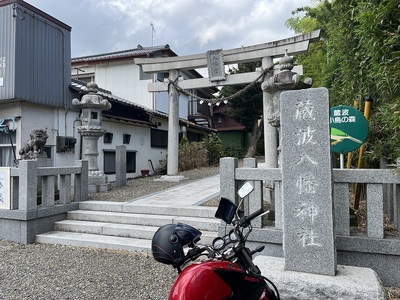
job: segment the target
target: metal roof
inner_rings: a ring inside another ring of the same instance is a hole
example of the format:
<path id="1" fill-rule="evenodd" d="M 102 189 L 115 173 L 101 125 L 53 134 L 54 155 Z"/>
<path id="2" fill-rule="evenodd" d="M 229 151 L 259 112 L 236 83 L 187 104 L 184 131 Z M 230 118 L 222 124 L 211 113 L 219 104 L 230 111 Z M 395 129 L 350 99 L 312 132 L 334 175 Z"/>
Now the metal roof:
<path id="1" fill-rule="evenodd" d="M 18 5 L 22 6 L 27 9 L 28 9 L 36 14 L 40 15 L 42 17 L 46 19 L 44 20 L 49 20 L 69 31 L 71 31 L 71 26 L 68 25 L 43 11 L 28 3 L 22 0 L 0 0 L 0 7 L 3 6 L 10 5 L 12 4 L 14 9 L 16 10 L 20 9 Z M 22 11 L 24 14 L 25 12 L 22 9 Z M 17 14 L 21 12 L 21 11 L 20 10 Z"/>

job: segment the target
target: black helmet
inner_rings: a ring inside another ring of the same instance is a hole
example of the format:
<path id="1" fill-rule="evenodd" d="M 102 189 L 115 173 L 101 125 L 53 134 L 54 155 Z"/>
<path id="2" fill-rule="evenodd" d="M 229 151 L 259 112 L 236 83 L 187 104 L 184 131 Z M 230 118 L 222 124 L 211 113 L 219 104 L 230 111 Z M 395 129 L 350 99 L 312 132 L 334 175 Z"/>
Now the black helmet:
<path id="1" fill-rule="evenodd" d="M 177 224 L 168 224 L 161 227 L 157 230 L 153 237 L 152 242 L 152 253 L 154 258 L 159 262 L 166 264 L 170 264 L 174 265 L 174 267 L 178 266 L 182 263 L 185 256 L 183 249 L 184 246 L 199 241 L 202 233 L 198 230 L 186 224 L 179 223 Z"/>

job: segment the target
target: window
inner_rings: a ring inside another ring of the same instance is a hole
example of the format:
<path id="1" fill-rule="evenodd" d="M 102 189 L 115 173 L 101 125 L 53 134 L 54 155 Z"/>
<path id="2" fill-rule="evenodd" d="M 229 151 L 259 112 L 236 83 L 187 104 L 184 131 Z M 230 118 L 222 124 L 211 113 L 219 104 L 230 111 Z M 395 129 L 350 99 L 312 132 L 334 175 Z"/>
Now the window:
<path id="1" fill-rule="evenodd" d="M 46 153 L 47 157 L 48 158 L 52 158 L 52 148 L 54 147 L 50 146 L 44 146 L 44 152 Z"/>
<path id="2" fill-rule="evenodd" d="M 14 159 L 16 159 L 15 146 L 11 148 L 11 143 L 10 138 L 11 136 L 11 138 L 13 145 L 16 139 L 16 132 L 11 130 L 7 133 L 3 133 L 5 132 L 0 133 L 0 166 L 3 167 L 13 167 L 14 165 Z"/>
<path id="3" fill-rule="evenodd" d="M 168 131 L 156 129 L 151 129 L 151 147 L 159 147 L 166 148 L 168 145 Z"/>
<path id="4" fill-rule="evenodd" d="M 115 150 L 104 150 L 104 173 L 107 174 L 115 174 L 116 172 L 116 154 Z M 136 151 L 127 151 L 126 154 L 126 172 L 129 173 L 135 173 L 136 171 Z"/>
<path id="5" fill-rule="evenodd" d="M 131 135 L 129 134 L 123 134 L 123 144 L 128 144 L 130 143 Z"/>
<path id="6" fill-rule="evenodd" d="M 127 151 L 126 156 L 127 154 L 127 159 L 126 163 L 127 169 L 127 173 L 135 173 L 136 171 L 136 152 L 134 151 Z"/>
<path id="7" fill-rule="evenodd" d="M 142 67 L 140 67 L 140 80 L 148 80 L 152 79 L 152 75 L 148 73 L 144 73 Z"/>
<path id="8" fill-rule="evenodd" d="M 204 135 L 197 133 L 191 132 L 187 132 L 186 135 L 187 140 L 190 142 L 199 142 L 203 140 L 204 139 Z M 181 133 L 179 133 L 179 141 L 181 141 L 183 137 L 183 134 Z"/>
<path id="9" fill-rule="evenodd" d="M 88 83 L 92 81 L 95 82 L 95 74 L 93 73 L 85 73 L 85 71 L 77 68 L 72 68 L 76 70 L 76 74 L 72 75 L 71 77 L 74 79 L 80 80 L 80 81 Z"/>
<path id="10" fill-rule="evenodd" d="M 111 133 L 107 132 L 107 134 L 106 132 L 103 138 L 103 142 L 107 144 L 111 144 L 113 139 L 113 133 Z"/>
<path id="11" fill-rule="evenodd" d="M 169 77 L 169 73 L 157 73 L 156 75 L 155 73 L 156 81 L 163 82 L 164 82 L 164 79 L 167 79 Z"/>

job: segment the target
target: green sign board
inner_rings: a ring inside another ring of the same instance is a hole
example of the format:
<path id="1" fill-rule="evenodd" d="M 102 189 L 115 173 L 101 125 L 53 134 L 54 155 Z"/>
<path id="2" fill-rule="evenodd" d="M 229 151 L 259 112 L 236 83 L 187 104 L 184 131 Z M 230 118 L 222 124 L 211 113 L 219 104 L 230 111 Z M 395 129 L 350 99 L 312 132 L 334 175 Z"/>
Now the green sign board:
<path id="1" fill-rule="evenodd" d="M 353 151 L 359 148 L 365 141 L 368 135 L 369 128 L 367 119 L 365 117 L 360 111 L 350 106 L 335 106 L 330 109 L 331 143 L 331 150 L 336 153 L 345 153 Z"/>

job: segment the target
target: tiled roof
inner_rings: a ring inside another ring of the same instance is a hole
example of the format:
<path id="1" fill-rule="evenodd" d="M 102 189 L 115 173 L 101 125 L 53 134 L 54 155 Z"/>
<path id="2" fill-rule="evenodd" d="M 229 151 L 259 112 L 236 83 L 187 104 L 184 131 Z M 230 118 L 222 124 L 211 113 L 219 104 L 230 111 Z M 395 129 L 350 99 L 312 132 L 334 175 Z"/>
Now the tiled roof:
<path id="1" fill-rule="evenodd" d="M 104 60 L 117 59 L 129 57 L 151 56 L 151 55 L 160 51 L 166 51 L 164 50 L 170 51 L 172 57 L 177 55 L 170 49 L 170 47 L 168 44 L 159 46 L 144 47 L 139 44 L 136 49 L 131 49 L 114 52 L 87 56 L 72 58 L 72 63 L 81 62 L 93 61 Z"/>
<path id="2" fill-rule="evenodd" d="M 100 88 L 98 88 L 97 94 L 110 101 L 113 101 L 124 104 L 133 108 L 141 110 L 151 115 L 156 116 L 167 119 L 169 114 L 159 111 L 154 111 L 148 108 L 144 107 L 132 102 L 122 98 L 113 95 L 110 91 Z M 70 87 L 70 88 L 76 91 L 76 92 L 86 94 L 88 89 L 85 82 L 80 81 L 73 78 Z M 209 131 L 215 131 L 215 129 L 210 128 L 202 126 L 183 118 L 179 118 L 179 122 L 198 129 Z M 115 117 L 107 116 L 110 118 L 118 119 Z M 128 121 L 127 118 L 125 121 Z M 118 118 L 120 119 L 122 120 L 122 118 Z M 135 120 L 128 120 L 133 121 Z M 145 122 L 140 122 L 143 123 Z"/>

